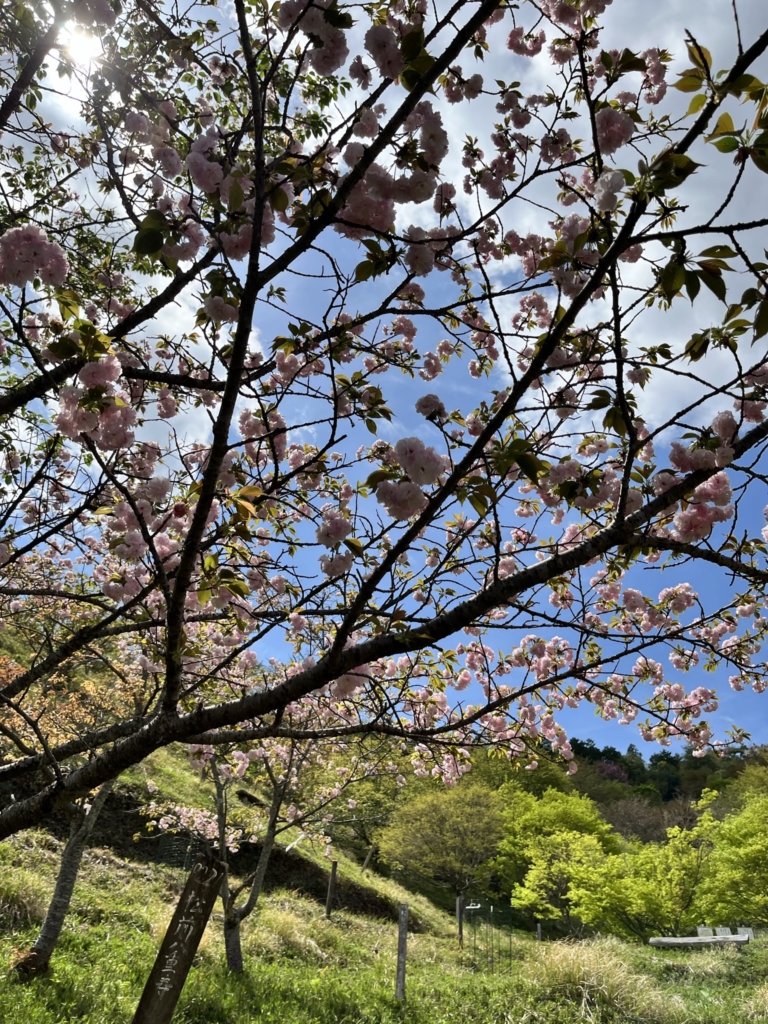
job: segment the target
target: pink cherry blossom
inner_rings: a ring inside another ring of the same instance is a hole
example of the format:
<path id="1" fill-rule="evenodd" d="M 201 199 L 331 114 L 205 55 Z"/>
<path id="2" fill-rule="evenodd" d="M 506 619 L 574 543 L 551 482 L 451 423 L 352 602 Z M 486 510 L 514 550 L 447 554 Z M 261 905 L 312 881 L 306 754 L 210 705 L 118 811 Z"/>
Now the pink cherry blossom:
<path id="1" fill-rule="evenodd" d="M 603 155 L 609 155 L 630 141 L 635 130 L 634 123 L 630 117 L 622 111 L 607 106 L 599 110 L 595 117 L 595 123 L 600 150 Z"/>
<path id="2" fill-rule="evenodd" d="M 211 193 L 216 191 L 224 176 L 221 164 L 208 160 L 202 153 L 193 151 L 188 154 L 186 161 L 186 166 L 195 185 L 206 193 Z"/>
<path id="3" fill-rule="evenodd" d="M 364 62 L 361 55 L 357 55 L 353 60 L 349 68 L 349 75 L 362 89 L 366 90 L 370 88 L 372 77 L 371 70 Z"/>
<path id="4" fill-rule="evenodd" d="M 401 73 L 406 68 L 399 50 L 397 38 L 393 30 L 386 25 L 375 25 L 366 31 L 365 40 L 365 46 L 383 77 L 393 79 L 397 78 Z"/>
<path id="5" fill-rule="evenodd" d="M 395 446 L 395 457 L 400 465 L 414 483 L 423 486 L 433 484 L 445 470 L 445 463 L 442 457 L 431 447 L 426 447 L 420 439 L 411 437 L 400 440 Z"/>
<path id="6" fill-rule="evenodd" d="M 354 561 L 354 555 L 350 552 L 345 552 L 330 556 L 323 555 L 320 559 L 320 566 L 323 573 L 329 577 L 334 577 L 343 575 L 351 569 Z"/>
<path id="7" fill-rule="evenodd" d="M 352 531 L 352 524 L 337 507 L 330 506 L 323 509 L 321 525 L 316 529 L 316 536 L 317 542 L 327 547 L 332 547 L 345 539 Z"/>
<path id="8" fill-rule="evenodd" d="M 38 275 L 44 284 L 59 286 L 63 283 L 68 272 L 68 263 L 63 251 L 57 243 L 49 240 L 45 232 L 35 225 L 27 225 L 23 227 L 9 229 L 0 236 L 0 284 L 13 285 L 20 287 L 31 281 Z"/>
<path id="9" fill-rule="evenodd" d="M 239 313 L 238 307 L 226 302 L 221 296 L 209 296 L 205 301 L 203 305 L 206 312 L 215 322 L 237 322 Z"/>
<path id="10" fill-rule="evenodd" d="M 712 431 L 725 442 L 729 442 L 734 436 L 738 429 L 738 424 L 735 418 L 731 412 L 726 410 L 718 413 L 714 418 L 712 422 Z"/>
<path id="11" fill-rule="evenodd" d="M 618 193 L 624 188 L 626 183 L 623 174 L 615 169 L 604 172 L 596 181 L 594 189 L 595 207 L 601 212 L 607 212 L 615 210 L 618 203 Z"/>
<path id="12" fill-rule="evenodd" d="M 531 35 L 527 36 L 523 27 L 519 26 L 511 30 L 507 43 L 507 47 L 518 55 L 532 57 L 540 53 L 545 42 L 546 38 L 544 31 L 540 30 L 535 36 Z"/>
<path id="13" fill-rule="evenodd" d="M 438 422 L 444 422 L 447 418 L 447 412 L 442 401 L 437 395 L 431 394 L 427 394 L 418 399 L 415 404 L 415 409 L 417 413 L 424 416 L 428 419 L 434 419 Z"/>
<path id="14" fill-rule="evenodd" d="M 80 380 L 86 388 L 105 387 L 118 379 L 122 371 L 121 363 L 113 356 L 107 356 L 96 362 L 87 363 L 80 371 L 78 375 Z"/>
<path id="15" fill-rule="evenodd" d="M 376 492 L 377 499 L 383 504 L 389 515 L 396 519 L 408 519 L 427 506 L 427 498 L 415 483 L 408 481 L 399 482 L 384 480 L 378 486 Z"/>

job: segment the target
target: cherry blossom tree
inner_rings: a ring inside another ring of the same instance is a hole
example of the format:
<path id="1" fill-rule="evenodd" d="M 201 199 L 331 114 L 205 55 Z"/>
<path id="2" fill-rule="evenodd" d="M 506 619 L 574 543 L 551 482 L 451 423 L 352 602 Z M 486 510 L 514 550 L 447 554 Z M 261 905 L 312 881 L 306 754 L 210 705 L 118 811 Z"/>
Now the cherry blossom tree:
<path id="1" fill-rule="evenodd" d="M 154 826 L 164 831 L 183 831 L 209 843 L 225 867 L 222 895 L 224 910 L 224 939 L 228 968 L 242 973 L 241 925 L 257 907 L 275 845 L 281 835 L 291 834 L 291 847 L 303 840 L 324 843 L 327 858 L 332 858 L 331 828 L 355 809 L 354 787 L 362 781 L 372 782 L 399 772 L 390 741 L 358 740 L 351 746 L 343 740 L 323 739 L 300 740 L 290 735 L 286 738 L 265 737 L 261 742 L 220 745 L 192 745 L 189 749 L 191 767 L 212 778 L 215 789 L 215 810 L 203 810 L 180 805 L 151 803 L 146 810 Z M 322 724 L 332 731 L 333 719 L 328 719 L 329 712 L 309 697 L 286 709 L 285 720 L 292 732 Z M 235 883 L 230 877 L 230 853 L 236 853 L 244 842 L 261 844 L 255 869 L 244 881 Z M 252 789 L 242 789 L 245 781 Z"/>
<path id="2" fill-rule="evenodd" d="M 49 0 L 1 21 L 0 242 L 3 477 L 0 498 L 0 613 L 10 635 L 36 615 L 49 624 L 23 667 L 0 688 L 4 713 L 35 728 L 27 751 L 4 745 L 0 779 L 20 792 L 0 813 L 0 837 L 31 825 L 172 741 L 212 746 L 249 741 L 387 735 L 414 743 L 414 771 L 456 782 L 480 743 L 534 765 L 541 745 L 571 760 L 566 711 L 584 704 L 664 745 L 679 736 L 703 752 L 716 740 L 706 717 L 718 704 L 696 673 L 720 669 L 735 690 L 765 688 L 765 480 L 768 284 L 751 197 L 768 168 L 768 93 L 758 76 L 768 31 L 749 33 L 732 4 L 715 40 L 698 39 L 696 23 L 675 50 L 633 46 L 608 0 L 482 0 L 435 5 L 406 0 L 363 7 L 338 0 L 151 4 L 143 0 Z M 88 729 L 48 738 L 51 681 L 86 650 L 117 642 L 150 681 L 146 698 Z M 324 709 L 316 723 L 287 724 L 285 709 L 311 695 Z"/>

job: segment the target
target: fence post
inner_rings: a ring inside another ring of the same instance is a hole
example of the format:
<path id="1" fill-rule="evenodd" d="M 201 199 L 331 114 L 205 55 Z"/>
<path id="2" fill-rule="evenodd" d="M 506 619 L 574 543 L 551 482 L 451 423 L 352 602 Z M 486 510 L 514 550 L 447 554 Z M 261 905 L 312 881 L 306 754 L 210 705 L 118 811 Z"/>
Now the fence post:
<path id="1" fill-rule="evenodd" d="M 329 878 L 325 912 L 325 918 L 330 919 L 335 896 L 337 865 L 337 861 L 333 860 L 331 864 L 331 870 Z"/>
<path id="2" fill-rule="evenodd" d="M 395 995 L 398 1000 L 404 1001 L 405 997 L 406 964 L 407 946 L 408 914 L 409 912 L 407 904 L 401 904 L 399 908 L 396 983 L 396 988 Z"/>
<path id="3" fill-rule="evenodd" d="M 464 943 L 464 916 L 465 904 L 464 895 L 463 893 L 456 898 L 456 917 L 457 921 L 459 946 L 463 951 Z"/>
<path id="4" fill-rule="evenodd" d="M 536 936 L 538 941 L 542 941 L 542 929 L 541 922 L 537 922 L 536 927 Z"/>

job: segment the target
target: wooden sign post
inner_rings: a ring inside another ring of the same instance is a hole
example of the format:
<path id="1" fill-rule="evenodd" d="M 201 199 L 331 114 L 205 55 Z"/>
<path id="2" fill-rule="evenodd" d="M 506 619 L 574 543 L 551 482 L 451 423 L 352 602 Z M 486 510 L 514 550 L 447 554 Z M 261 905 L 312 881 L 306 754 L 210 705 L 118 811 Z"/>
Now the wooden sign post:
<path id="1" fill-rule="evenodd" d="M 131 1024 L 169 1024 L 221 886 L 224 868 L 220 862 L 207 858 L 202 858 L 194 864 L 161 946 Z"/>

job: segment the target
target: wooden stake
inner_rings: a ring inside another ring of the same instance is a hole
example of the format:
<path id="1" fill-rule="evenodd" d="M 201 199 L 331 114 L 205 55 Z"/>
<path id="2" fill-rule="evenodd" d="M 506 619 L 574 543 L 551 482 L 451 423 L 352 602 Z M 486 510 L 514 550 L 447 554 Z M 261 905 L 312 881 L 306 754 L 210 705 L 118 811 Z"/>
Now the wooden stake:
<path id="1" fill-rule="evenodd" d="M 325 912 L 326 919 L 330 919 L 333 905 L 335 898 L 335 894 L 337 867 L 337 861 L 333 859 L 331 866 L 331 870 L 329 878 L 328 888 Z"/>
<path id="2" fill-rule="evenodd" d="M 397 956 L 396 989 L 396 998 L 401 1001 L 405 1001 L 406 959 L 407 952 L 408 904 L 401 904 L 399 910 L 399 922 Z"/>

